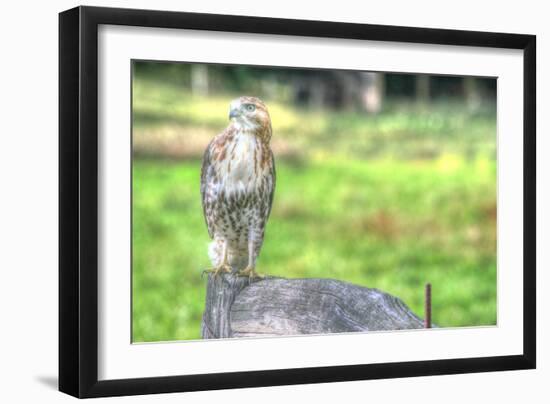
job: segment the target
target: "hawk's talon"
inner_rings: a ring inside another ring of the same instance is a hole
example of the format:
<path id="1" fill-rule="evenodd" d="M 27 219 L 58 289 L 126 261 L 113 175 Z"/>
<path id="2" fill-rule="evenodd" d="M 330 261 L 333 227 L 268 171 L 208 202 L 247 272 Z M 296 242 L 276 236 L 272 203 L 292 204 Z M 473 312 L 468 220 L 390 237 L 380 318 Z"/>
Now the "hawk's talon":
<path id="1" fill-rule="evenodd" d="M 232 273 L 232 268 L 230 265 L 226 264 L 222 264 L 216 267 L 204 270 L 202 274 L 203 275 L 206 273 L 212 273 L 215 279 L 220 273 Z"/>
<path id="2" fill-rule="evenodd" d="M 262 279 L 266 276 L 260 274 L 256 272 L 254 267 L 250 266 L 248 266 L 244 269 L 239 271 L 235 274 L 238 276 L 248 277 L 249 278 L 249 282 L 253 280 L 254 278 L 258 278 Z"/>

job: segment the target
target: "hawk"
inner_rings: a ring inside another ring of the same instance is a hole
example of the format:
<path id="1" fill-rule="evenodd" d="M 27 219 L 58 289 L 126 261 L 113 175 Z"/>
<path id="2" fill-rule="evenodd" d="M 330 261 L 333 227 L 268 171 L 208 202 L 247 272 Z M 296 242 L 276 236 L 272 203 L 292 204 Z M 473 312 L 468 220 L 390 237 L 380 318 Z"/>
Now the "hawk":
<path id="1" fill-rule="evenodd" d="M 230 102 L 229 114 L 230 124 L 226 129 L 211 140 L 204 154 L 201 172 L 201 193 L 203 210 L 209 235 L 212 240 L 209 247 L 209 256 L 213 267 L 205 272 L 212 272 L 216 277 L 220 272 L 235 273 L 239 276 L 259 277 L 255 270 L 256 261 L 263 243 L 266 224 L 271 211 L 275 186 L 275 170 L 274 157 L 269 144 L 272 134 L 271 120 L 266 106 L 259 98 L 243 96 Z"/>

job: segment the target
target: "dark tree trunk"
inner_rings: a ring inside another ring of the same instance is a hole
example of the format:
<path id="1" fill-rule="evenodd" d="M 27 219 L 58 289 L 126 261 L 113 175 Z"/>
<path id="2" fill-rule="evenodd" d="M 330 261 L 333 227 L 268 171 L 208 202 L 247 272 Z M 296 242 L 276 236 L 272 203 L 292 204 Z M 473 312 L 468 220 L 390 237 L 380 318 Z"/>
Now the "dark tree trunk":
<path id="1" fill-rule="evenodd" d="M 427 104 L 430 100 L 430 95 L 431 91 L 430 86 L 430 75 L 421 74 L 416 76 L 416 90 L 415 88 L 416 96 L 416 102 L 419 104 Z"/>

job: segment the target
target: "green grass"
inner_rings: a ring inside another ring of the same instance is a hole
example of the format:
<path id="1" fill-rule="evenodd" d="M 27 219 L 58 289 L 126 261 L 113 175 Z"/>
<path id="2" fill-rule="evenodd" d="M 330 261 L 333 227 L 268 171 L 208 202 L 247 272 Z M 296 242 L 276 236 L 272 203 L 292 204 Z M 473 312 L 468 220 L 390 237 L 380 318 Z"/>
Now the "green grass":
<path id="1" fill-rule="evenodd" d="M 433 284 L 433 321 L 441 326 L 491 325 L 496 323 L 496 168 L 494 159 L 483 157 L 466 159 L 460 155 L 445 153 L 434 159 L 405 161 L 387 157 L 370 160 L 348 159 L 337 153 L 315 153 L 298 163 L 281 158 L 277 160 L 277 186 L 273 208 L 258 266 L 260 272 L 292 278 L 311 277 L 333 278 L 383 290 L 398 296 L 420 316 L 423 311 L 423 286 L 427 281 Z M 135 342 L 200 339 L 200 321 L 205 299 L 205 279 L 201 279 L 201 271 L 210 265 L 207 256 L 208 237 L 202 213 L 199 190 L 200 160 L 175 161 L 135 158 L 133 169 L 133 336 Z"/>

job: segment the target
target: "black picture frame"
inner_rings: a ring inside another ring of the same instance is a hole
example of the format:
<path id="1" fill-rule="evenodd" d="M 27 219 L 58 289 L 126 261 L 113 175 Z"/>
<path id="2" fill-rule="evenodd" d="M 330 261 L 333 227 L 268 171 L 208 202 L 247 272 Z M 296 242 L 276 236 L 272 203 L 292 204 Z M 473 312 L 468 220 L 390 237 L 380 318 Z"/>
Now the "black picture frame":
<path id="1" fill-rule="evenodd" d="M 494 371 L 535 368 L 536 364 L 536 168 L 536 36 L 528 35 L 329 22 L 144 10 L 85 7 L 77 7 L 59 14 L 59 387 L 61 391 L 80 398 L 283 385 Z M 98 28 L 100 24 L 302 36 L 414 43 L 518 49 L 523 51 L 524 71 L 523 108 L 524 173 L 523 210 L 523 355 L 473 358 L 289 369 L 98 381 L 98 121 Z"/>

